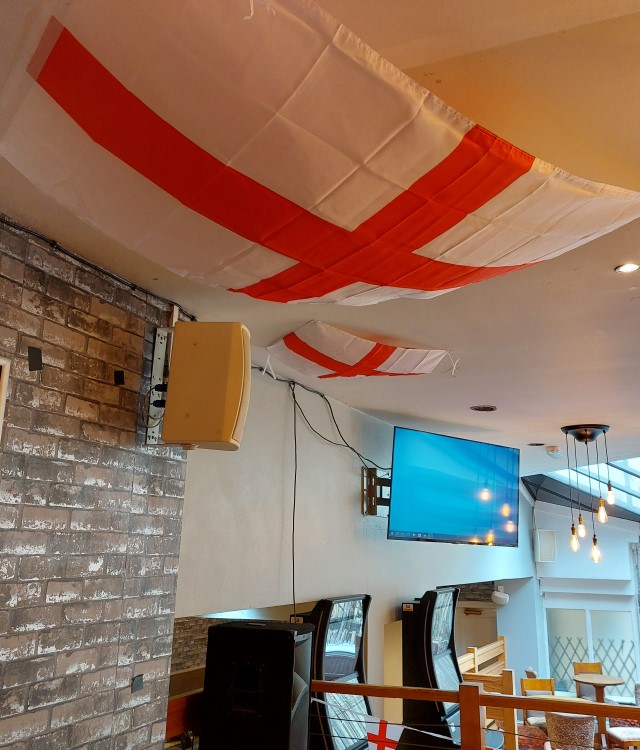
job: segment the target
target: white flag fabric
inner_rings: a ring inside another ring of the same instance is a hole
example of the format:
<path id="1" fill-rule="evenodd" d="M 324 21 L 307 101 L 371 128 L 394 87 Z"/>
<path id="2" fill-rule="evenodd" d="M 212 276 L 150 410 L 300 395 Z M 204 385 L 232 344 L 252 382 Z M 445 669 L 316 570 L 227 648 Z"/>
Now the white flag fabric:
<path id="1" fill-rule="evenodd" d="M 362 338 L 319 321 L 310 321 L 267 348 L 268 354 L 301 374 L 321 378 L 381 376 L 416 375 L 431 373 L 438 363 L 448 354 L 448 350 L 427 350 L 401 347 L 380 343 L 372 339 Z"/>
<path id="2" fill-rule="evenodd" d="M 369 750 L 392 750 L 397 747 L 398 742 L 402 733 L 405 728 L 403 725 L 389 724 L 386 720 L 375 717 L 366 720 L 368 747 Z"/>
<path id="3" fill-rule="evenodd" d="M 395 298 L 426 298 L 550 259 L 640 217 L 639 193 L 580 179 L 528 154 L 462 116 L 386 61 L 311 0 L 224 0 L 116 0 L 94 3 L 83 0 L 32 0 L 28 12 L 12 14 L 13 67 L 0 92 L 0 154 L 28 180 L 78 218 L 137 253 L 195 281 L 276 302 L 310 301 L 367 304 Z"/>

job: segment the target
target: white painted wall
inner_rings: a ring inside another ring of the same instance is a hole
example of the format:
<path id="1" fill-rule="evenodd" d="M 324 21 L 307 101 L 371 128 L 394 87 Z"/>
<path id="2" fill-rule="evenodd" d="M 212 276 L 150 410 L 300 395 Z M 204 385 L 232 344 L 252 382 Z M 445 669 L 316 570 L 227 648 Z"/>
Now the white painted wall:
<path id="1" fill-rule="evenodd" d="M 556 591 L 582 593 L 600 593 L 635 596 L 635 587 L 629 545 L 638 542 L 640 524 L 612 517 L 606 524 L 595 523 L 595 529 L 602 555 L 601 563 L 594 564 L 590 557 L 591 543 L 593 532 L 590 515 L 583 514 L 588 534 L 581 542 L 581 549 L 575 554 L 569 547 L 571 521 L 570 510 L 564 507 L 546 503 L 537 503 L 535 510 L 536 528 L 553 529 L 556 535 L 557 561 L 549 563 L 536 563 L 537 573 L 540 579 L 543 593 L 550 593 Z"/>
<path id="2" fill-rule="evenodd" d="M 259 374 L 253 377 L 250 407 L 241 447 L 236 453 L 198 450 L 189 455 L 177 597 L 177 616 L 183 616 L 287 604 L 292 601 L 291 533 L 293 472 L 292 407 L 287 385 Z M 534 572 L 529 541 L 529 505 L 521 502 L 521 545 L 517 549 L 386 540 L 386 521 L 360 515 L 360 462 L 348 451 L 322 442 L 299 418 L 296 535 L 296 600 L 309 601 L 328 596 L 367 593 L 373 596 L 368 629 L 368 681 L 383 681 L 383 624 L 399 618 L 399 605 L 436 586 L 532 576 Z M 386 467 L 390 462 L 393 427 L 338 403 L 332 403 L 344 437 L 362 453 Z M 299 399 L 314 428 L 335 440 L 339 439 L 328 418 L 327 408 L 318 397 L 298 389 Z M 354 382 L 354 386 L 366 388 L 368 384 Z"/>

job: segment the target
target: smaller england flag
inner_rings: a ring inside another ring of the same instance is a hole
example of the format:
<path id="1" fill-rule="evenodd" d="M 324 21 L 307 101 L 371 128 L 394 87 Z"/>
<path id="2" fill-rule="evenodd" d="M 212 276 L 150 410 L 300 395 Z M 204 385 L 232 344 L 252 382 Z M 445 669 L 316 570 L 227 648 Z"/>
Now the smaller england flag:
<path id="1" fill-rule="evenodd" d="M 366 724 L 367 728 L 368 750 L 392 750 L 396 748 L 401 735 L 405 727 L 398 724 L 389 724 L 386 720 L 371 716 L 367 719 Z"/>

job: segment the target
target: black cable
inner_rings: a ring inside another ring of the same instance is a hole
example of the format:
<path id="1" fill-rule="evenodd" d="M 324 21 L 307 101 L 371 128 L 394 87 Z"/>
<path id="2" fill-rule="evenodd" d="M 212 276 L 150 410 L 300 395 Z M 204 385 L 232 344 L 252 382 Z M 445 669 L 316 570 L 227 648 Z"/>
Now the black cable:
<path id="1" fill-rule="evenodd" d="M 365 457 L 349 444 L 343 436 L 334 414 L 330 401 L 324 393 L 308 387 L 303 384 L 297 383 L 301 387 L 311 393 L 319 396 L 325 403 L 329 411 L 335 427 L 343 443 L 333 443 L 333 444 L 349 448 L 353 452 L 359 457 L 361 461 L 366 460 L 375 467 L 383 471 L 390 471 L 390 467 L 383 467 L 379 465 L 371 459 Z"/>
<path id="2" fill-rule="evenodd" d="M 363 464 L 365 468 L 371 468 L 368 464 L 383 471 L 390 471 L 390 467 L 382 467 L 374 461 L 360 453 L 346 441 L 339 427 L 329 400 L 326 395 L 319 391 L 291 379 L 282 379 L 273 377 L 276 382 L 281 382 L 289 386 L 293 401 L 310 430 L 327 443 L 337 447 L 344 447 L 354 453 Z M 327 437 L 314 428 L 307 417 L 294 392 L 291 388 L 292 385 L 299 387 L 312 394 L 320 397 L 328 407 L 333 422 L 343 442 L 337 442 Z M 259 366 L 253 365 L 251 369 L 265 374 L 265 369 Z"/>
<path id="3" fill-rule="evenodd" d="M 0 222 L 6 226 L 11 228 L 47 243 L 51 248 L 98 272 L 104 274 L 113 280 L 134 291 L 139 291 L 151 295 L 161 302 L 177 307 L 182 315 L 192 321 L 196 321 L 196 316 L 186 312 L 180 304 L 168 299 L 137 285 L 130 281 L 119 276 L 113 272 L 109 271 L 79 255 L 61 245 L 56 241 L 30 228 L 17 223 L 0 214 Z"/>
<path id="4" fill-rule="evenodd" d="M 312 426 L 304 411 L 298 401 L 295 394 L 295 386 L 300 384 L 296 384 L 295 381 L 290 381 L 290 391 L 295 408 L 300 411 L 300 413 L 306 423 L 313 433 L 328 443 L 337 447 L 346 447 L 356 454 L 366 468 L 368 468 L 362 456 L 354 449 L 350 446 L 343 443 L 339 443 L 332 440 L 323 435 Z"/>
<path id="5" fill-rule="evenodd" d="M 297 618 L 296 603 L 295 576 L 295 527 L 296 511 L 297 489 L 298 458 L 297 441 L 297 412 L 295 398 L 295 384 L 289 385 L 293 395 L 293 440 L 294 462 L 293 485 L 292 527 L 291 545 L 292 565 L 292 589 L 293 611 L 294 618 Z"/>

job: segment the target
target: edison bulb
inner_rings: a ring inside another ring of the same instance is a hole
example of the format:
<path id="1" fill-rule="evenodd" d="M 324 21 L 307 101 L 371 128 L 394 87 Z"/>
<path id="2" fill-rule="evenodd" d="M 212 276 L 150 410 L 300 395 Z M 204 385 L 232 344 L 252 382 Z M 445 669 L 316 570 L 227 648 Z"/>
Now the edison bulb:
<path id="1" fill-rule="evenodd" d="M 506 524 L 505 525 L 505 529 L 507 533 L 513 533 L 515 530 L 515 524 L 512 520 L 508 520 Z"/>
<path id="2" fill-rule="evenodd" d="M 591 552 L 591 558 L 593 562 L 597 564 L 601 561 L 602 555 L 597 542 L 597 538 L 594 534 L 593 538 L 593 542 Z"/>
<path id="3" fill-rule="evenodd" d="M 580 543 L 578 537 L 576 533 L 575 525 L 572 523 L 571 530 L 570 545 L 570 549 L 574 552 L 579 551 L 580 547 Z"/>
<path id="4" fill-rule="evenodd" d="M 508 503 L 504 503 L 501 509 L 501 513 L 503 517 L 508 518 L 510 514 L 510 507 Z"/>
<path id="5" fill-rule="evenodd" d="M 586 528 L 584 524 L 582 515 L 580 513 L 578 520 L 579 521 L 577 530 L 578 536 L 584 538 L 586 535 Z"/>
<path id="6" fill-rule="evenodd" d="M 486 543 L 489 545 L 493 545 L 495 537 L 493 531 L 489 531 L 486 537 Z"/>
<path id="7" fill-rule="evenodd" d="M 597 518 L 600 523 L 606 523 L 608 519 L 608 515 L 602 497 L 599 500 L 599 506 L 597 514 Z"/>
<path id="8" fill-rule="evenodd" d="M 608 504 L 611 505 L 615 504 L 615 496 L 610 481 L 608 484 L 608 489 L 606 499 Z"/>
<path id="9" fill-rule="evenodd" d="M 480 499 L 484 501 L 486 501 L 490 499 L 490 493 L 488 489 L 487 488 L 483 488 L 480 493 Z"/>

